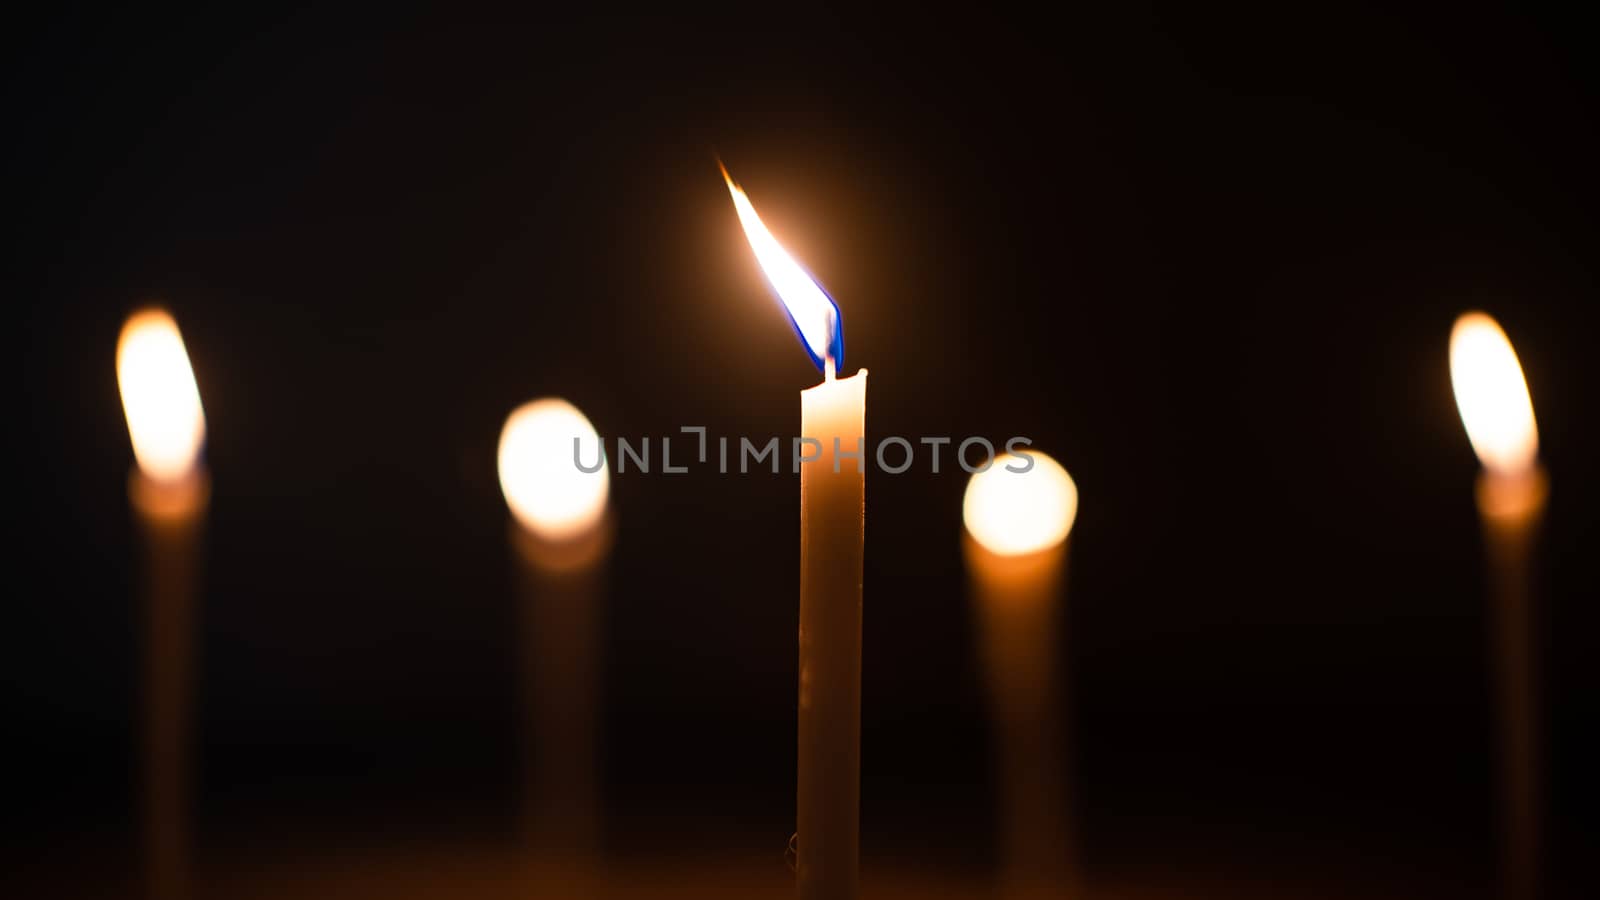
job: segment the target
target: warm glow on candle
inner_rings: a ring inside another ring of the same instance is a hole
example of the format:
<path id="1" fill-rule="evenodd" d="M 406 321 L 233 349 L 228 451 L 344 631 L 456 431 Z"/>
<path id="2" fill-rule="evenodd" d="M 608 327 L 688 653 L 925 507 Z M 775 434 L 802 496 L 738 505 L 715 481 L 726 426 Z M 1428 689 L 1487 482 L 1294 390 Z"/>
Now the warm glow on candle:
<path id="1" fill-rule="evenodd" d="M 156 482 L 176 482 L 184 479 L 194 468 L 205 437 L 205 422 L 200 397 L 182 337 L 172 317 L 164 311 L 151 309 L 136 313 L 128 319 L 120 334 L 116 361 L 119 387 L 137 464 L 144 475 Z"/>
<path id="2" fill-rule="evenodd" d="M 1462 315 L 1454 324 L 1450 345 L 1450 368 L 1457 405 L 1473 448 L 1485 468 L 1502 475 L 1516 475 L 1528 471 L 1537 457 L 1538 437 L 1530 396 L 1520 363 L 1506 335 L 1494 319 L 1479 311 Z"/>
<path id="3" fill-rule="evenodd" d="M 723 167 L 723 174 L 748 241 L 766 277 L 784 305 L 810 356 L 819 369 L 827 369 L 826 363 L 832 362 L 836 369 L 843 361 L 842 325 L 837 305 L 770 233 L 745 194 Z"/>
<path id="4" fill-rule="evenodd" d="M 985 548 L 999 555 L 1022 555 L 1050 548 L 1064 540 L 1074 523 L 1078 504 L 1077 488 L 1067 472 L 1053 459 L 1042 453 L 1030 450 L 1017 454 L 1000 454 L 989 469 L 972 475 L 964 497 L 963 514 L 966 527 L 975 540 Z M 1032 468 L 1018 473 L 1027 461 L 1022 455 L 1032 459 Z"/>
<path id="5" fill-rule="evenodd" d="M 593 473 L 580 470 L 578 460 L 591 468 L 601 455 L 600 439 L 588 419 L 575 407 L 561 399 L 542 399 L 522 405 L 509 416 L 503 428 L 498 449 L 498 471 L 503 492 L 514 515 L 527 529 L 547 539 L 560 540 L 579 536 L 598 523 L 604 515 L 609 486 L 608 472 L 603 465 Z M 574 440 L 578 440 L 578 454 L 575 458 Z"/>

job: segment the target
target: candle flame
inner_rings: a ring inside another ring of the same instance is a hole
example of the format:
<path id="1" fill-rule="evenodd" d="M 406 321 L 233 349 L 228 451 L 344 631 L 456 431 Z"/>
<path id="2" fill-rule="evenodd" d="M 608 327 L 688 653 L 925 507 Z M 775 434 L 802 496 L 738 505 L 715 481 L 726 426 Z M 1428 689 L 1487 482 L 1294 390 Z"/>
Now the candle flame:
<path id="1" fill-rule="evenodd" d="M 977 542 L 994 553 L 1007 556 L 1023 555 L 1051 548 L 1066 538 L 1074 523 L 1078 505 L 1076 485 L 1062 466 L 1046 454 L 1031 450 L 1000 454 L 989 468 L 972 475 L 964 496 L 963 517 L 967 530 Z M 1032 459 L 1032 467 L 1020 472 L 1027 462 Z"/>
<path id="2" fill-rule="evenodd" d="M 1450 367 L 1456 402 L 1473 449 L 1484 467 L 1497 474 L 1514 475 L 1525 473 L 1533 466 L 1538 450 L 1537 428 L 1526 380 L 1513 347 L 1496 320 L 1481 312 L 1469 312 L 1459 317 L 1453 327 L 1450 344 Z"/>
<path id="3" fill-rule="evenodd" d="M 797 263 L 773 236 L 762 221 L 745 193 L 722 166 L 722 172 L 747 239 L 769 283 L 783 304 L 812 361 L 819 369 L 830 375 L 843 361 L 842 319 L 837 305 L 821 286 Z"/>
<path id="4" fill-rule="evenodd" d="M 601 458 L 600 438 L 587 418 L 573 405 L 562 399 L 546 398 L 524 404 L 509 416 L 503 428 L 498 449 L 498 469 L 501 486 L 509 507 L 522 526 L 539 535 L 552 540 L 576 539 L 598 523 L 604 515 L 610 480 L 604 464 L 592 472 L 585 472 L 578 466 L 593 467 Z"/>
<path id="5" fill-rule="evenodd" d="M 148 309 L 136 313 L 127 320 L 119 337 L 116 360 L 119 388 L 136 460 L 141 472 L 154 481 L 181 482 L 194 468 L 205 438 L 205 422 L 200 397 L 183 340 L 174 319 L 164 310 Z"/>

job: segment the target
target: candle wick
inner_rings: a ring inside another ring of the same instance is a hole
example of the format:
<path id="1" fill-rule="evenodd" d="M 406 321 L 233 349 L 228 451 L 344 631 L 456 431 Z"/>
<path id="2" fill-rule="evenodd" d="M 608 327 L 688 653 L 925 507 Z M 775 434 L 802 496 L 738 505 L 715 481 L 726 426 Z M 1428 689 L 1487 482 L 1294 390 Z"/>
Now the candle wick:
<path id="1" fill-rule="evenodd" d="M 830 382 L 836 380 L 836 364 L 831 352 L 825 356 L 825 364 L 824 368 L 825 376 L 825 381 Z"/>

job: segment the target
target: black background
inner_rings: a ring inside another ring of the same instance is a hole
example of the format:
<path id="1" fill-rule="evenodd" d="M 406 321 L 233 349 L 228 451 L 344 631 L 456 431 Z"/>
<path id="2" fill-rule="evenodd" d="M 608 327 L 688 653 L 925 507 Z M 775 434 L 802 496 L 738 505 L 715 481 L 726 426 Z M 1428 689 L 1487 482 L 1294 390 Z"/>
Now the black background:
<path id="1" fill-rule="evenodd" d="M 201 848 L 315 831 L 328 839 L 503 834 L 514 819 L 517 630 L 494 443 L 509 409 L 541 394 L 570 398 L 608 435 L 663 435 L 685 424 L 763 438 L 796 430 L 797 392 L 817 379 L 750 256 L 715 166 L 723 159 L 776 233 L 841 303 L 849 369 L 870 368 L 869 435 L 1028 435 L 1071 470 L 1080 490 L 1062 639 L 1072 688 L 1079 818 L 1090 876 L 1174 868 L 1340 880 L 1374 891 L 1486 896 L 1494 862 L 1494 769 L 1481 546 L 1471 492 L 1477 469 L 1449 392 L 1446 337 L 1457 313 L 1479 307 L 1500 318 L 1526 367 L 1553 486 L 1541 565 L 1553 873 L 1574 895 L 1590 876 L 1596 808 L 1578 785 L 1597 748 L 1583 733 L 1595 673 L 1593 424 L 1597 141 L 1592 34 L 1575 22 L 1478 8 L 1404 19 L 1339 5 L 1312 10 L 1065 12 L 1048 21 L 753 8 L 699 20 L 508 21 L 391 12 L 371 17 L 77 15 L 14 25 L 4 39 L 14 378 L 12 481 L 20 491 L 5 600 L 6 846 L 24 858 L 84 846 L 132 854 L 138 549 L 124 493 L 131 459 L 112 366 L 117 329 L 139 304 L 164 302 L 181 323 L 206 406 L 212 478 L 198 712 Z M 605 638 L 606 844 L 617 857 L 740 843 L 779 853 L 793 822 L 797 478 L 620 475 Z M 961 473 L 868 477 L 863 836 L 866 857 L 981 871 L 994 856 L 986 726 L 959 549 Z"/>

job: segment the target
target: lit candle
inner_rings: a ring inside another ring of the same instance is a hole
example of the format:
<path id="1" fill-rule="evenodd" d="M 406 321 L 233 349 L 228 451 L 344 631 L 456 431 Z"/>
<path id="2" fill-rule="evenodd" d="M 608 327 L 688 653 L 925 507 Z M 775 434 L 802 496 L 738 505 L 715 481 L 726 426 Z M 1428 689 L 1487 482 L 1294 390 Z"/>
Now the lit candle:
<path id="1" fill-rule="evenodd" d="M 520 593 L 525 634 L 523 659 L 526 699 L 526 741 L 531 763 L 525 806 L 525 825 L 535 888 L 558 888 L 571 895 L 586 894 L 599 844 L 596 717 L 599 694 L 596 647 L 604 569 L 611 531 L 607 514 L 608 476 L 605 466 L 586 473 L 576 463 L 574 441 L 580 445 L 583 460 L 599 453 L 599 437 L 585 415 L 563 399 L 542 399 L 522 405 L 507 418 L 498 446 L 498 471 L 503 492 L 512 513 L 509 535 Z"/>
<path id="2" fill-rule="evenodd" d="M 964 497 L 965 552 L 980 629 L 982 665 L 988 682 L 996 734 L 996 763 L 1001 799 L 1001 885 L 1007 897 L 1060 896 L 1075 880 L 1073 839 L 1063 808 L 1067 799 L 1064 746 L 1057 694 L 1056 646 L 1067 537 L 1077 514 L 1078 496 L 1073 480 L 1055 460 L 1037 450 L 998 456 L 991 467 L 972 476 Z"/>
<path id="3" fill-rule="evenodd" d="M 136 461 L 129 482 L 130 499 L 144 543 L 144 582 L 143 753 L 145 861 L 150 894 L 158 898 L 177 898 L 187 895 L 188 737 L 193 625 L 199 541 L 209 497 L 209 478 L 199 458 L 205 435 L 204 413 L 183 340 L 172 317 L 161 310 L 144 310 L 129 317 L 120 334 L 116 362 L 119 387 Z"/>
<path id="4" fill-rule="evenodd" d="M 782 302 L 807 352 L 823 373 L 823 383 L 801 392 L 801 442 L 794 447 L 801 471 L 801 566 L 800 579 L 796 879 L 801 900 L 852 900 L 859 893 L 859 761 L 865 433 L 863 420 L 867 370 L 846 378 L 835 377 L 844 349 L 838 307 L 766 229 L 746 195 L 722 170 L 746 237 L 767 279 Z"/>
<path id="5" fill-rule="evenodd" d="M 1501 735 L 1503 812 L 1505 822 L 1503 876 L 1509 896 L 1533 897 L 1537 890 L 1539 800 L 1535 669 L 1532 656 L 1530 567 L 1533 545 L 1547 499 L 1548 480 L 1537 458 L 1538 440 L 1531 400 L 1520 363 L 1506 335 L 1494 319 L 1479 311 L 1462 315 L 1452 328 L 1449 365 L 1457 404 L 1473 448 L 1483 467 L 1476 485 L 1476 501 L 1482 523 L 1493 595 L 1491 617 Z"/>

